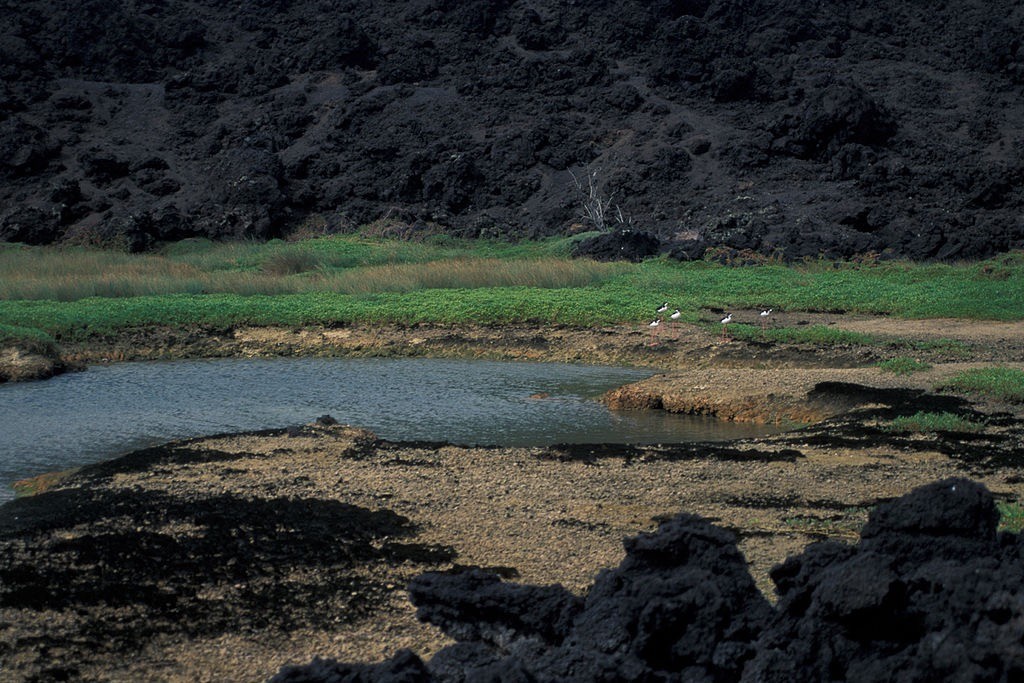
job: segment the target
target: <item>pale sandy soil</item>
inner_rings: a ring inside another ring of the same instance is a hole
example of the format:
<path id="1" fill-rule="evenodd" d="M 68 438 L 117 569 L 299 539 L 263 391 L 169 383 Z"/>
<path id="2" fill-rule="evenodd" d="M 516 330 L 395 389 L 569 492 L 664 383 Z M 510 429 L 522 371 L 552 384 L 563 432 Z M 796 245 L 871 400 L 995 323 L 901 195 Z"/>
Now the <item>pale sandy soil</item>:
<path id="1" fill-rule="evenodd" d="M 962 466 L 929 448 L 908 452 L 899 447 L 869 448 L 814 446 L 786 439 L 736 444 L 734 453 L 707 447 L 696 452 L 648 447 L 590 459 L 566 459 L 566 454 L 547 449 L 472 449 L 452 447 L 408 447 L 378 444 L 354 457 L 344 430 L 315 427 L 298 436 L 240 436 L 201 440 L 184 446 L 189 451 L 218 453 L 218 461 L 156 466 L 115 475 L 106 485 L 129 496 L 158 491 L 187 501 L 226 494 L 244 499 L 288 497 L 338 501 L 375 510 L 391 510 L 407 517 L 419 527 L 415 542 L 451 547 L 457 564 L 513 568 L 519 581 L 537 584 L 559 583 L 583 594 L 600 568 L 616 565 L 622 558 L 622 537 L 654 528 L 656 518 L 685 511 L 708 517 L 740 534 L 740 545 L 762 590 L 771 595 L 768 569 L 818 537 L 854 541 L 871 505 L 937 479 L 964 473 Z M 439 631 L 417 622 L 402 589 L 411 577 L 429 567 L 410 563 L 360 569 L 390 588 L 371 617 L 327 628 L 309 628 L 283 633 L 271 627 L 192 639 L 173 632 L 152 640 L 138 657 L 114 662 L 102 657 L 87 669 L 101 679 L 168 681 L 264 680 L 285 663 L 302 663 L 318 655 L 350 661 L 378 661 L 407 646 L 426 657 L 449 642 Z M 1002 498 L 1024 499 L 1018 471 L 1001 468 L 975 476 Z M 4 640 L 18 639 L 40 619 L 64 621 L 72 616 L 3 610 Z M 157 533 L 170 535 L 196 533 L 186 525 L 164 525 Z M 800 454 L 792 459 L 775 459 L 794 449 Z M 210 596 L 230 589 L 206 586 Z M 337 609 L 330 599 L 324 598 L 324 609 Z M 330 595 L 330 584 L 317 588 Z"/>

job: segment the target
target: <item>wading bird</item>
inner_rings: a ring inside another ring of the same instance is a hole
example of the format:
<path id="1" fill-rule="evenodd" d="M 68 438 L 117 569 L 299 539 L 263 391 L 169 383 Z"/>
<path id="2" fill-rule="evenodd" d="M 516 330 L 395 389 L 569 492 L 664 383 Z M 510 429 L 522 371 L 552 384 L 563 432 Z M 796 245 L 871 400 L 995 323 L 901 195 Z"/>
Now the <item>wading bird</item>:
<path id="1" fill-rule="evenodd" d="M 721 319 L 720 323 L 722 324 L 722 340 L 725 341 L 729 339 L 727 332 L 727 325 L 731 322 L 733 317 L 731 313 L 728 313 L 725 317 Z"/>
<path id="2" fill-rule="evenodd" d="M 656 309 L 656 312 L 660 314 L 665 312 L 668 310 L 669 306 L 668 302 L 664 302 L 660 307 Z"/>
<path id="3" fill-rule="evenodd" d="M 769 308 L 761 311 L 759 315 L 760 315 L 762 331 L 762 337 L 767 326 L 769 318 L 774 310 Z"/>
<path id="4" fill-rule="evenodd" d="M 671 319 L 672 323 L 673 330 L 677 329 L 676 328 L 677 322 L 681 315 L 681 311 L 679 309 L 675 309 L 673 313 L 668 317 Z"/>
<path id="5" fill-rule="evenodd" d="M 651 331 L 651 340 L 650 344 L 652 347 L 655 343 L 655 336 L 657 329 L 660 325 L 662 321 L 660 317 L 651 322 L 648 325 Z"/>

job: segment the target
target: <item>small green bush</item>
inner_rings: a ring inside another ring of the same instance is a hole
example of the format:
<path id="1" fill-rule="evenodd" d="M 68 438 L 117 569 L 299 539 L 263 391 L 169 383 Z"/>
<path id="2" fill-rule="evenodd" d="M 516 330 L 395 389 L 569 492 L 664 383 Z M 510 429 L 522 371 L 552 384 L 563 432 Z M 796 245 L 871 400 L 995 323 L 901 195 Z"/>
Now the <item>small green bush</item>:
<path id="1" fill-rule="evenodd" d="M 980 395 L 1009 403 L 1024 403 L 1024 370 L 1012 368 L 998 367 L 991 367 L 964 371 L 937 385 L 936 389 L 953 391 Z"/>
<path id="2" fill-rule="evenodd" d="M 909 357 L 901 356 L 885 360 L 878 363 L 877 365 L 881 370 L 899 375 L 907 375 L 916 372 L 928 370 L 933 366 L 929 364 Z"/>
<path id="3" fill-rule="evenodd" d="M 910 432 L 931 433 L 941 431 L 975 433 L 983 431 L 985 427 L 984 423 L 975 421 L 950 412 L 939 413 L 920 411 L 913 415 L 898 417 L 883 426 L 886 431 L 895 432 Z"/>
<path id="4" fill-rule="evenodd" d="M 1000 513 L 1000 517 L 999 530 L 1015 533 L 1021 533 L 1024 529 L 1024 507 L 1017 503 L 1003 502 L 997 502 L 997 507 Z"/>

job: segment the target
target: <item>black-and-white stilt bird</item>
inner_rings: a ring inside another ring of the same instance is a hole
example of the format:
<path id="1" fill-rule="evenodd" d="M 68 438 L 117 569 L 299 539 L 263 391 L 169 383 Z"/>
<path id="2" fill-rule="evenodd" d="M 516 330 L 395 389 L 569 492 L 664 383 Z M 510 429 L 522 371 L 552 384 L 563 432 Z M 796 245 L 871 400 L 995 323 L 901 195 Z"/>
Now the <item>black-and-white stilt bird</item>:
<path id="1" fill-rule="evenodd" d="M 761 322 L 762 332 L 763 333 L 767 326 L 768 321 L 774 309 L 769 308 L 767 309 L 763 309 L 759 314 Z"/>
<path id="2" fill-rule="evenodd" d="M 669 308 L 669 306 L 668 302 L 664 302 L 660 307 L 655 310 L 659 314 L 666 312 Z"/>
<path id="3" fill-rule="evenodd" d="M 648 325 L 651 331 L 651 344 L 653 347 L 656 332 L 662 321 L 660 317 L 651 322 Z"/>
<path id="4" fill-rule="evenodd" d="M 728 313 L 725 317 L 721 319 L 720 323 L 722 324 L 722 339 L 723 341 L 728 339 L 727 330 L 727 325 L 731 322 L 733 317 L 731 313 Z"/>
<path id="5" fill-rule="evenodd" d="M 677 322 L 681 316 L 681 311 L 677 307 L 669 317 L 672 322 L 673 329 L 676 329 Z"/>

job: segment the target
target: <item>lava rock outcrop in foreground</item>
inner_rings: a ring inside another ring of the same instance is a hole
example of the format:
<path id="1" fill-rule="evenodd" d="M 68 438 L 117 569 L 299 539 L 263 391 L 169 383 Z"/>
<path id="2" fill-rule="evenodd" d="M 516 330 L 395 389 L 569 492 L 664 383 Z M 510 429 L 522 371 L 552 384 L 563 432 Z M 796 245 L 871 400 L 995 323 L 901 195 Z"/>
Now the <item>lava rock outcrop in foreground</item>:
<path id="1" fill-rule="evenodd" d="M 479 570 L 422 575 L 411 584 L 410 593 L 421 619 L 437 625 L 459 642 L 440 651 L 429 663 L 404 650 L 379 665 L 349 665 L 323 659 L 282 669 L 273 683 L 439 681 L 739 681 L 1020 680 L 1024 673 L 1024 536 L 996 531 L 999 513 L 987 489 L 966 479 L 950 479 L 920 488 L 873 511 L 857 545 L 817 542 L 771 571 L 780 599 L 774 608 L 759 594 L 731 534 L 687 513 L 662 523 L 657 531 L 626 540 L 627 556 L 618 568 L 602 571 L 585 599 L 556 586 L 541 587 L 509 584 Z"/>
<path id="2" fill-rule="evenodd" d="M 671 253 L 689 258 L 720 246 L 724 253 L 845 256 L 875 251 L 920 258 L 965 258 L 989 255 L 1024 241 L 1024 11 L 1016 0 L 952 0 L 943 3 L 774 0 L 673 0 L 570 3 L 547 0 L 258 1 L 245 3 L 0 0 L 0 241 L 114 245 L 137 250 L 185 237 L 252 238 L 344 231 L 381 219 L 382 230 L 428 227 L 467 236 L 538 237 L 587 229 L 577 178 L 593 177 L 611 228 L 640 231 Z"/>

